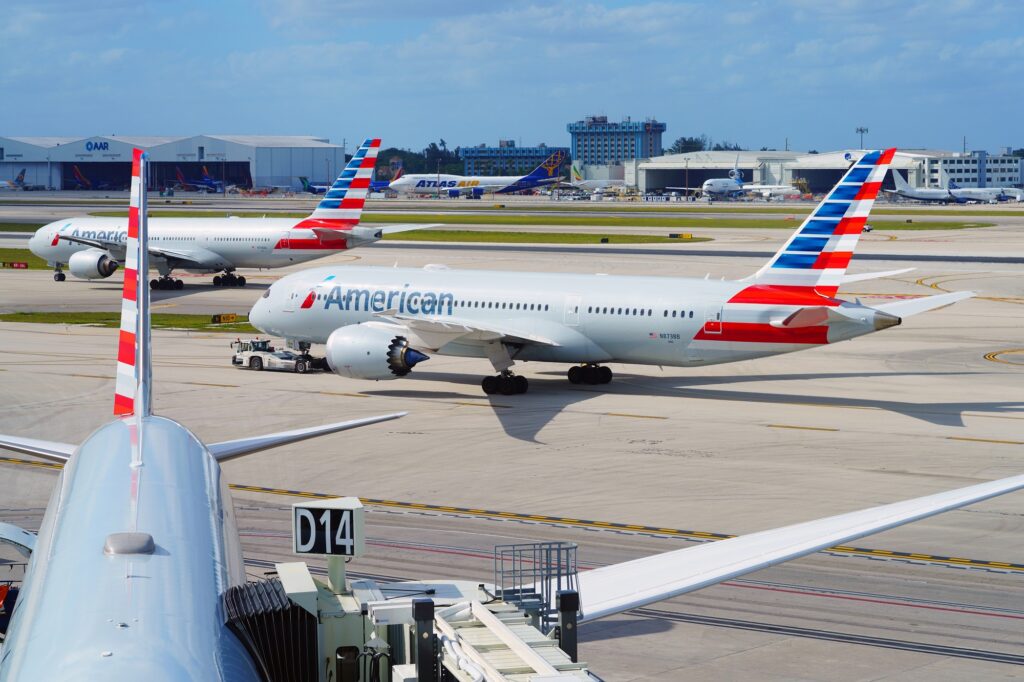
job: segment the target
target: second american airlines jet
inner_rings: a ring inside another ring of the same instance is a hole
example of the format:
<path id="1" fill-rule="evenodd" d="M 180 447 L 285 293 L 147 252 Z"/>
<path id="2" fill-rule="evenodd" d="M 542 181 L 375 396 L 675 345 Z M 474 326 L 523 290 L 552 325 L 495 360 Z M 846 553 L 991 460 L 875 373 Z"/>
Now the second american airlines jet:
<path id="1" fill-rule="evenodd" d="M 380 139 L 367 139 L 359 149 L 309 217 L 298 221 L 291 218 L 240 219 L 236 218 L 153 218 L 149 248 L 152 264 L 162 277 L 150 281 L 152 289 L 183 289 L 183 282 L 170 276 L 177 269 L 201 273 L 224 273 L 213 277 L 216 286 L 245 286 L 245 277 L 234 274 L 237 268 L 274 268 L 303 263 L 377 241 L 386 233 L 421 228 L 425 225 L 396 225 L 385 228 L 358 227 L 380 143 Z M 64 267 L 80 279 L 101 279 L 110 277 L 124 260 L 128 218 L 90 217 L 66 218 L 41 226 L 29 241 L 29 250 L 55 267 L 54 280 L 65 281 Z"/>
<path id="2" fill-rule="evenodd" d="M 610 382 L 613 373 L 604 363 L 691 366 L 730 362 L 796 351 L 854 338 L 900 324 L 903 318 L 971 297 L 967 291 L 869 306 L 836 298 L 838 289 L 844 283 L 898 274 L 907 270 L 847 276 L 847 268 L 896 149 L 867 153 L 856 163 L 768 263 L 744 281 L 720 281 L 680 278 L 451 270 L 435 266 L 419 269 L 359 267 L 324 267 L 288 275 L 272 285 L 252 309 L 249 320 L 259 328 L 299 344 L 326 343 L 326 360 L 334 372 L 350 378 L 393 379 L 405 376 L 430 353 L 487 358 L 499 375 L 486 377 L 481 384 L 486 393 L 524 393 L 528 380 L 511 372 L 516 360 L 572 363 L 567 378 L 574 383 L 601 384 Z"/>

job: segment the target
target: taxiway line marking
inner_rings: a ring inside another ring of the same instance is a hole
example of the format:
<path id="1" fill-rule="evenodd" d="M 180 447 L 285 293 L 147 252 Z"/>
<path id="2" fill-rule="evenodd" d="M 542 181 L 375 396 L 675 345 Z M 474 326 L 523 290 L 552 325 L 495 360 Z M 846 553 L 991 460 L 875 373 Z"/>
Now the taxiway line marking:
<path id="1" fill-rule="evenodd" d="M 814 431 L 837 432 L 840 430 L 836 428 L 819 427 L 779 424 L 768 424 L 765 426 L 772 428 L 786 429 L 807 430 Z"/>
<path id="2" fill-rule="evenodd" d="M 1024 441 L 980 438 L 971 437 L 949 436 L 946 438 L 949 440 L 998 444 L 1017 445 L 1024 445 Z"/>
<path id="3" fill-rule="evenodd" d="M 666 420 L 669 418 L 665 416 L 644 415 L 627 413 L 607 412 L 603 416 L 623 417 L 628 418 L 645 419 Z"/>
<path id="4" fill-rule="evenodd" d="M 1005 349 L 984 354 L 984 359 L 994 362 L 1016 366 L 1024 366 L 1024 360 L 1020 361 L 1008 360 L 999 356 L 1015 354 L 1024 354 L 1024 349 L 1016 348 L 1018 349 Z"/>
<path id="5" fill-rule="evenodd" d="M 452 514 L 499 520 L 513 520 L 536 523 L 651 534 L 700 540 L 721 540 L 736 537 L 730 534 L 581 519 L 565 517 L 450 506 L 370 498 L 359 498 L 364 505 L 400 509 L 431 512 L 444 515 Z M 914 561 L 983 569 L 994 569 L 1004 572 L 1024 575 L 1024 564 L 889 550 L 840 545 L 821 550 L 826 553 Z M 228 484 L 232 490 L 292 497 L 319 499 L 334 499 L 341 495 L 240 484 Z M 62 464 L 36 461 L 0 456 L 0 463 L 56 470 L 63 468 Z"/>

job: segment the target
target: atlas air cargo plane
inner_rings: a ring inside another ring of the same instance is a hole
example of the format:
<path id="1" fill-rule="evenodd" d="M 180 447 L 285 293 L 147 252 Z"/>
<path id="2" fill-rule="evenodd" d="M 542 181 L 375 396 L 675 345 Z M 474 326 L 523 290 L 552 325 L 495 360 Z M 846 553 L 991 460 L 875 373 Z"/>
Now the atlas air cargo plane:
<path id="1" fill-rule="evenodd" d="M 0 682 L 29 682 L 58 679 L 128 681 L 268 680 L 255 655 L 226 620 L 222 599 L 225 590 L 246 583 L 247 578 L 230 495 L 220 469 L 221 462 L 274 447 L 400 417 L 398 413 L 205 445 L 181 423 L 153 414 L 150 300 L 145 278 L 149 255 L 145 203 L 145 154 L 134 149 L 120 330 L 116 350 L 113 420 L 95 431 L 80 445 L 0 435 L 0 447 L 63 464 L 38 534 L 0 523 L 0 541 L 11 543 L 30 556 L 0 653 Z"/>
<path id="2" fill-rule="evenodd" d="M 436 265 L 421 269 L 362 267 L 323 267 L 288 275 L 272 285 L 251 310 L 250 321 L 263 331 L 303 344 L 326 344 L 326 360 L 335 373 L 356 379 L 394 379 L 405 376 L 431 353 L 487 358 L 499 375 L 483 378 L 484 392 L 519 393 L 527 391 L 527 380 L 511 372 L 516 361 L 572 363 L 567 376 L 572 383 L 604 384 L 613 378 L 607 362 L 670 366 L 695 366 L 738 361 L 824 346 L 898 325 L 907 317 L 970 297 L 967 291 L 868 306 L 836 297 L 843 283 L 899 274 L 909 270 L 847 275 L 847 268 L 895 150 L 869 152 L 858 160 L 770 261 L 749 278 L 737 281 L 679 278 L 450 270 Z"/>
<path id="3" fill-rule="evenodd" d="M 553 185 L 562 181 L 559 172 L 565 158 L 565 152 L 559 149 L 530 173 L 524 176 L 465 176 L 435 173 L 417 174 L 408 174 L 390 182 L 388 188 L 400 194 L 429 194 L 453 197 L 466 196 L 479 197 L 486 193 L 509 193 Z"/>
<path id="4" fill-rule="evenodd" d="M 154 218 L 149 246 L 152 265 L 161 276 L 149 283 L 155 289 L 182 289 L 183 281 L 170 276 L 177 269 L 199 273 L 224 273 L 214 277 L 213 283 L 219 286 L 244 286 L 245 278 L 234 273 L 239 268 L 275 268 L 303 263 L 377 241 L 383 234 L 426 227 L 422 225 L 396 225 L 383 228 L 358 227 L 380 142 L 369 138 L 363 144 L 310 216 L 298 221 L 288 218 L 241 219 L 237 218 Z M 94 280 L 110 277 L 124 260 L 128 218 L 77 217 L 59 220 L 39 228 L 29 242 L 30 250 L 55 268 L 54 281 L 65 281 L 64 266 L 77 278 Z"/>

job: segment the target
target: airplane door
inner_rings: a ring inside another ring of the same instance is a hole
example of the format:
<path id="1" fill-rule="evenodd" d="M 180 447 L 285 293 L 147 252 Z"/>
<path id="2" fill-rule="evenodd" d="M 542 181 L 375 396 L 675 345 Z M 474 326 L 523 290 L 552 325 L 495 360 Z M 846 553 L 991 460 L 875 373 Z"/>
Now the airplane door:
<path id="1" fill-rule="evenodd" d="M 296 311 L 298 305 L 303 297 L 301 290 L 293 290 L 289 292 L 288 297 L 284 302 L 282 310 L 287 313 L 292 313 Z"/>
<path id="2" fill-rule="evenodd" d="M 723 306 L 719 305 L 709 305 L 705 307 L 705 320 L 703 330 L 705 334 L 721 334 L 723 322 Z"/>
<path id="3" fill-rule="evenodd" d="M 567 326 L 578 326 L 580 318 L 580 309 L 582 301 L 582 296 L 577 294 L 569 294 L 566 299 L 564 315 L 564 321 Z"/>

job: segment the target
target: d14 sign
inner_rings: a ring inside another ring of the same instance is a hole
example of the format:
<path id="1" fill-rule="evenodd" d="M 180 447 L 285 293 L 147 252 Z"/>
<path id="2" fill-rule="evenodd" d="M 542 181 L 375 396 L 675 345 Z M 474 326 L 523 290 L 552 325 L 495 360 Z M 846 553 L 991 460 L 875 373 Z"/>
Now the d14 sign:
<path id="1" fill-rule="evenodd" d="M 363 507 L 357 498 L 338 498 L 314 503 L 301 503 L 293 505 L 293 546 L 296 554 L 355 557 L 363 554 L 364 541 L 363 524 Z"/>

